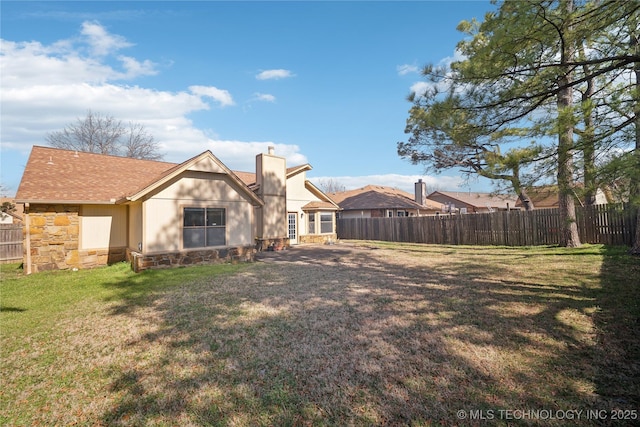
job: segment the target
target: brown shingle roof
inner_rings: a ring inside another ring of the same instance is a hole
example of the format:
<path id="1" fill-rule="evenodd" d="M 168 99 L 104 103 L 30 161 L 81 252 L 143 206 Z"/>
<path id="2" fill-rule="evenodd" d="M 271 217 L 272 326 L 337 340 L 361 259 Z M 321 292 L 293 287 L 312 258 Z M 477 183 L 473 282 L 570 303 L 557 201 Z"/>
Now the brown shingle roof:
<path id="1" fill-rule="evenodd" d="M 369 185 L 362 188 L 329 194 L 329 196 L 339 205 L 342 210 L 399 209 L 441 210 L 441 205 L 433 201 L 429 201 L 424 206 L 415 202 L 412 195 L 406 192 L 395 188 L 373 185 Z"/>
<path id="2" fill-rule="evenodd" d="M 250 186 L 256 183 L 257 179 L 256 178 L 256 174 L 252 172 L 234 171 L 234 172 L 242 181 L 245 185 Z"/>
<path id="3" fill-rule="evenodd" d="M 304 210 L 314 210 L 318 209 L 329 210 L 338 210 L 338 208 L 333 204 L 327 201 L 313 201 L 308 203 L 301 208 Z"/>
<path id="4" fill-rule="evenodd" d="M 517 198 L 515 195 L 494 195 L 490 193 L 468 192 L 457 192 L 435 191 L 427 196 L 428 199 L 435 200 L 442 202 L 445 199 L 437 196 L 442 195 L 449 199 L 454 199 L 467 205 L 479 208 L 494 208 L 505 209 L 508 205 L 513 208 L 515 205 Z M 460 207 L 459 204 L 455 207 Z"/>
<path id="5" fill-rule="evenodd" d="M 257 181 L 256 175 L 254 172 L 236 171 L 232 171 L 248 186 L 253 186 Z M 311 169 L 310 165 L 305 164 L 301 165 L 292 167 L 286 169 L 286 175 L 288 179 L 292 174 L 294 175 L 302 171 Z"/>
<path id="6" fill-rule="evenodd" d="M 173 163 L 136 159 L 83 152 L 78 152 L 47 147 L 34 146 L 26 166 L 16 197 L 16 201 L 46 201 L 91 202 L 101 203 L 110 202 L 131 193 L 167 173 L 177 165 Z"/>

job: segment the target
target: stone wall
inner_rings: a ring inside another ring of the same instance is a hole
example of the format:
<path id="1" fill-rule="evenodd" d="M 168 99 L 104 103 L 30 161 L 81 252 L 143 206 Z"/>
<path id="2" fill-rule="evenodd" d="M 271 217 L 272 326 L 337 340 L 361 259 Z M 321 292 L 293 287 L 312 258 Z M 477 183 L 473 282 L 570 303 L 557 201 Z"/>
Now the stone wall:
<path id="1" fill-rule="evenodd" d="M 81 269 L 97 267 L 126 260 L 126 248 L 112 248 L 84 250 L 79 249 L 79 205 L 31 205 L 28 212 L 29 216 L 29 230 L 26 229 L 26 220 L 24 229 L 25 267 L 27 262 L 26 251 L 26 238 L 30 239 L 31 273 L 50 270 L 60 270 L 76 268 Z"/>
<path id="2" fill-rule="evenodd" d="M 337 234 L 323 234 L 303 235 L 299 236 L 298 239 L 299 243 L 303 244 L 308 243 L 319 244 L 323 244 L 336 243 L 338 239 L 337 238 Z"/>
<path id="3" fill-rule="evenodd" d="M 245 246 L 220 249 L 204 249 L 176 252 L 156 254 L 144 254 L 132 251 L 127 249 L 127 259 L 131 264 L 132 268 L 136 273 L 147 269 L 209 264 L 232 262 L 245 262 L 254 261 L 256 250 L 253 246 Z"/>

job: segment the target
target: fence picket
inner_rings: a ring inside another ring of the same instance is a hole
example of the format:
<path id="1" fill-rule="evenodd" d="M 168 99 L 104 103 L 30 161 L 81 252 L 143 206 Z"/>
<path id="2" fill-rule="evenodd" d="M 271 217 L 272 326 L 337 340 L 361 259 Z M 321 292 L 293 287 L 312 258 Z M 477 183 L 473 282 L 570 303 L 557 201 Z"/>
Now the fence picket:
<path id="1" fill-rule="evenodd" d="M 17 262 L 23 258 L 23 240 L 22 227 L 21 225 L 7 224 L 0 224 L 0 263 Z"/>
<path id="2" fill-rule="evenodd" d="M 439 244 L 466 245 L 495 245 L 518 246 L 553 245 L 559 243 L 559 213 L 557 208 L 529 211 L 506 211 L 490 213 L 455 215 L 443 215 L 416 217 L 338 219 L 337 224 L 338 238 L 345 239 L 375 240 Z M 581 241 L 585 243 L 597 243 L 621 245 L 631 245 L 635 236 L 636 218 L 639 208 L 626 204 L 611 204 L 576 208 L 577 220 Z"/>

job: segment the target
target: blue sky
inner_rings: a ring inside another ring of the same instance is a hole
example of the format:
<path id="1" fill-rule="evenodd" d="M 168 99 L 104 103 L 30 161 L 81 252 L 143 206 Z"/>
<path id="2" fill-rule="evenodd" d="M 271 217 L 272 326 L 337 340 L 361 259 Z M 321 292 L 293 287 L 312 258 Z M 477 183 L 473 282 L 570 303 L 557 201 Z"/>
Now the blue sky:
<path id="1" fill-rule="evenodd" d="M 1 183 L 10 195 L 16 191 L 32 145 L 46 145 L 45 136 L 85 116 L 88 110 L 143 124 L 159 143 L 167 161 L 180 162 L 209 149 L 233 170 L 254 171 L 254 156 L 274 144 L 277 153 L 287 158 L 288 166 L 310 163 L 314 169 L 307 176 L 316 184 L 331 178 L 350 189 L 372 184 L 393 186 L 412 192 L 414 182 L 421 177 L 431 189 L 492 191 L 487 181 L 463 182 L 455 171 L 435 176 L 426 175 L 422 166 L 412 165 L 396 155 L 396 142 L 405 139 L 404 128 L 410 106 L 406 96 L 423 83 L 418 71 L 424 64 L 451 61 L 462 34 L 455 30 L 460 20 L 481 19 L 493 6 L 487 1 L 359 2 L 224 2 L 208 1 L 186 2 L 23 2 L 1 1 L 0 120 Z"/>

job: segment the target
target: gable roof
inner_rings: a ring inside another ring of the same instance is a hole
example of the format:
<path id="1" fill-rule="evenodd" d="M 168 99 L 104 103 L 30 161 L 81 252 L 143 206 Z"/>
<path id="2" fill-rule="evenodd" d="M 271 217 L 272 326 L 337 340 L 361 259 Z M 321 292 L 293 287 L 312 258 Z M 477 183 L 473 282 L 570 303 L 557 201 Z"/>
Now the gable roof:
<path id="1" fill-rule="evenodd" d="M 306 210 L 317 209 L 323 209 L 340 210 L 340 206 L 330 197 L 325 193 L 308 180 L 305 180 L 305 188 L 310 192 L 320 199 L 320 201 L 314 201 L 309 203 L 302 208 Z"/>
<path id="2" fill-rule="evenodd" d="M 48 147 L 34 146 L 32 150 L 16 195 L 16 202 L 47 203 L 57 202 L 76 203 L 113 204 L 124 199 L 134 200 L 202 161 L 211 162 L 219 167 L 221 173 L 227 173 L 252 200 L 262 204 L 259 198 L 246 186 L 242 180 L 225 166 L 209 150 L 180 164 L 66 150 Z"/>
<path id="3" fill-rule="evenodd" d="M 427 201 L 427 204 L 421 205 L 416 202 L 411 194 L 395 188 L 373 185 L 368 185 L 358 189 L 328 194 L 339 205 L 342 210 L 354 210 L 387 209 L 408 209 L 431 210 L 441 210 L 441 205 L 434 201 Z"/>
<path id="4" fill-rule="evenodd" d="M 125 198 L 130 201 L 138 200 L 145 195 L 180 175 L 187 170 L 197 170 L 206 172 L 221 173 L 227 175 L 239 188 L 243 192 L 256 204 L 263 205 L 264 203 L 257 195 L 250 190 L 247 186 L 234 172 L 229 169 L 216 157 L 210 151 L 206 151 L 176 166 L 169 169 L 153 179 L 147 184 L 139 188 L 134 194 L 128 195 Z"/>
<path id="5" fill-rule="evenodd" d="M 515 207 L 517 197 L 514 195 L 494 195 L 491 193 L 469 192 L 459 192 L 435 191 L 427 196 L 428 199 L 442 202 L 447 199 L 456 201 L 456 207 L 461 207 L 460 205 L 464 204 L 470 206 L 484 209 L 491 208 L 506 209 L 508 204 L 511 208 Z"/>

